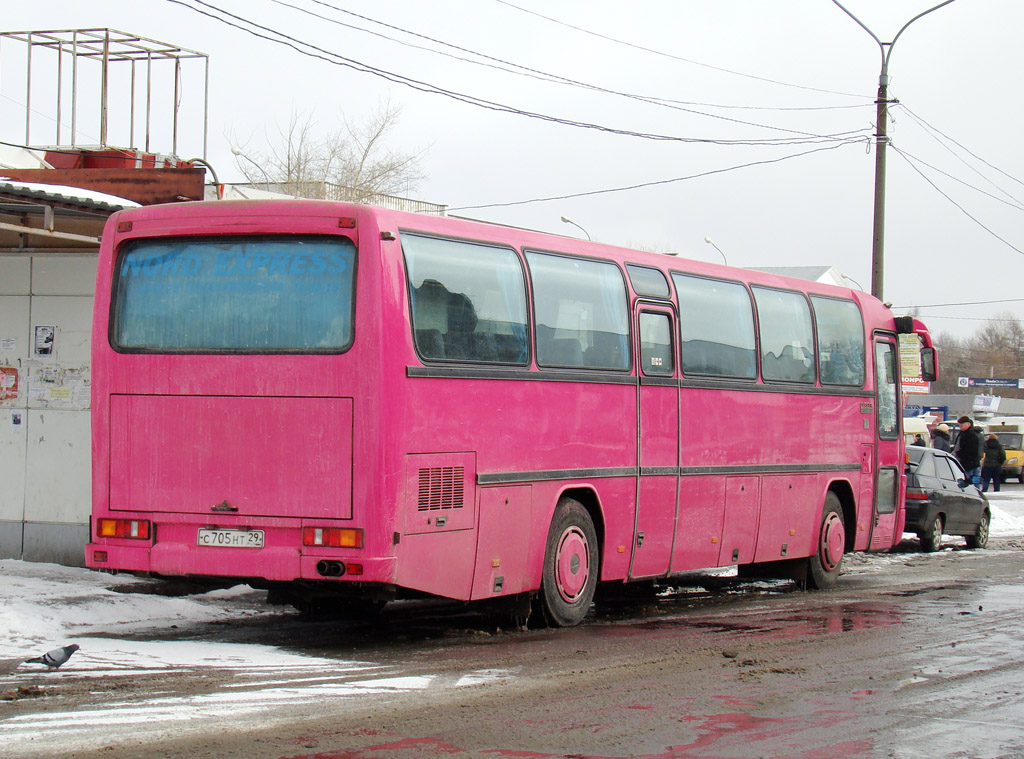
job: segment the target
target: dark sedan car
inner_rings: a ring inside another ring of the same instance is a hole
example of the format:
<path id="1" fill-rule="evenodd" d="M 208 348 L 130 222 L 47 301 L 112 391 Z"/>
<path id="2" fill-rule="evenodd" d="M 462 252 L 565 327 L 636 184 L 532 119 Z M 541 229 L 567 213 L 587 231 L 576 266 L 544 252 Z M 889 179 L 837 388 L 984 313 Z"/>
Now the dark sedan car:
<path id="1" fill-rule="evenodd" d="M 923 552 L 938 551 L 943 534 L 965 536 L 967 548 L 983 548 L 987 544 L 991 514 L 986 498 L 977 487 L 970 483 L 958 461 L 948 453 L 929 448 L 913 446 L 907 448 L 906 532 L 917 532 Z"/>

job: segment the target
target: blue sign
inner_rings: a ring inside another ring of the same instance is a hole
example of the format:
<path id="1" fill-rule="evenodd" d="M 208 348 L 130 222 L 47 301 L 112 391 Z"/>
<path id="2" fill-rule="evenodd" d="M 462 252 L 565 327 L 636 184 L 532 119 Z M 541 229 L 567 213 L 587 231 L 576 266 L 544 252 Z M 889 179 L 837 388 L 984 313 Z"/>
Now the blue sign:
<path id="1" fill-rule="evenodd" d="M 980 378 L 958 377 L 958 387 L 983 388 L 1002 388 L 1017 389 L 1024 388 L 1024 380 L 1011 378 Z"/>

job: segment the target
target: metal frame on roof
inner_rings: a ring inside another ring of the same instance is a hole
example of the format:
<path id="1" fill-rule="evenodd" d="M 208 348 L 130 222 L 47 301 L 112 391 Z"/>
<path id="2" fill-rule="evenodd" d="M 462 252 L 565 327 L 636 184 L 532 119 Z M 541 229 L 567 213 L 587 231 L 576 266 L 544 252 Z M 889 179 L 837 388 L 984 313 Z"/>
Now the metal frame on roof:
<path id="1" fill-rule="evenodd" d="M 130 144 L 135 147 L 136 75 L 138 65 L 145 64 L 145 90 L 146 98 L 144 151 L 150 152 L 150 139 L 153 65 L 168 61 L 174 65 L 173 122 L 172 152 L 177 155 L 179 104 L 181 88 L 182 60 L 199 59 L 204 62 L 203 159 L 207 156 L 208 140 L 209 89 L 209 55 L 200 52 L 113 29 L 80 29 L 70 30 L 0 32 L 0 41 L 9 40 L 27 45 L 25 111 L 25 144 L 31 146 L 32 82 L 32 54 L 39 48 L 57 53 L 56 145 L 61 145 L 62 107 L 64 84 L 64 58 L 70 55 L 72 68 L 71 101 L 71 146 L 76 145 L 79 79 L 79 59 L 94 60 L 100 62 L 100 147 L 109 147 L 107 137 L 110 64 L 127 63 L 131 66 L 130 105 Z"/>

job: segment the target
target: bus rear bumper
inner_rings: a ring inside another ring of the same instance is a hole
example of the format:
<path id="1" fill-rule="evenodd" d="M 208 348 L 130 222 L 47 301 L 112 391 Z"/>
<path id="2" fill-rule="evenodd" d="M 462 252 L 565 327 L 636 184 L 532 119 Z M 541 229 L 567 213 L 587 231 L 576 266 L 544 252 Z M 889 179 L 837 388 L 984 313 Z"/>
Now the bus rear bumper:
<path id="1" fill-rule="evenodd" d="M 85 550 L 86 567 L 99 570 L 143 573 L 169 577 L 258 577 L 262 580 L 286 582 L 298 580 L 333 580 L 341 582 L 353 581 L 365 583 L 393 583 L 395 572 L 394 557 L 316 556 L 301 555 L 294 547 L 266 547 L 262 549 L 202 547 L 176 543 L 170 544 L 123 545 L 106 543 L 89 543 Z"/>

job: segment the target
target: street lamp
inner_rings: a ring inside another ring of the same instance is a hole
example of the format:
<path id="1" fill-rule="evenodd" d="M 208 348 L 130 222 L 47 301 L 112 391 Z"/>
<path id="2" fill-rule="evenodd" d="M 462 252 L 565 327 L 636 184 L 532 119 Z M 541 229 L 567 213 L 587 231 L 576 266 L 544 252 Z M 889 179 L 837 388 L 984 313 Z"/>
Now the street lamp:
<path id="1" fill-rule="evenodd" d="M 876 147 L 874 205 L 874 224 L 872 258 L 872 296 L 883 299 L 885 194 L 885 168 L 887 143 L 888 65 L 893 47 L 900 36 L 911 23 L 955 0 L 947 0 L 915 16 L 902 27 L 891 42 L 883 43 L 872 31 L 837 0 L 832 0 L 836 4 L 871 36 L 879 46 L 882 57 L 882 61 L 876 105 Z"/>
<path id="2" fill-rule="evenodd" d="M 708 235 L 704 239 L 705 242 L 713 247 L 719 252 L 723 259 L 726 265 L 728 265 L 728 261 L 725 254 L 713 240 Z"/>
<path id="3" fill-rule="evenodd" d="M 840 277 L 853 283 L 859 289 L 863 291 L 863 288 L 859 282 L 853 278 L 846 274 L 840 272 L 839 275 Z"/>
<path id="4" fill-rule="evenodd" d="M 590 235 L 585 228 L 568 218 L 564 216 L 561 216 L 561 221 L 574 226 L 581 230 L 586 236 L 588 240 L 593 241 Z"/>
<path id="5" fill-rule="evenodd" d="M 271 181 L 269 176 L 262 166 L 245 154 L 239 149 L 233 146 L 230 151 L 237 157 L 243 158 L 251 163 L 258 168 L 265 178 L 265 186 L 267 192 L 273 192 L 270 188 Z"/>

